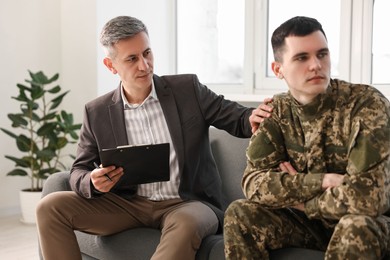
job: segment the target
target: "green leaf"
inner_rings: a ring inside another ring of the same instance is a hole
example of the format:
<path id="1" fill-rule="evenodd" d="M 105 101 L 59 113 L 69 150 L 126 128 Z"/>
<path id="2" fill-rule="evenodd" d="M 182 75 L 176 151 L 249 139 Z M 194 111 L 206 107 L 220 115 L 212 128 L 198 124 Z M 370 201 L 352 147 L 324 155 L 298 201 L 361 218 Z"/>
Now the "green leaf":
<path id="1" fill-rule="evenodd" d="M 7 176 L 28 176 L 28 173 L 25 171 L 21 169 L 15 169 L 7 173 Z"/>
<path id="2" fill-rule="evenodd" d="M 66 138 L 65 137 L 62 137 L 58 138 L 58 139 L 56 147 L 59 149 L 64 148 L 66 146 L 68 142 Z"/>
<path id="3" fill-rule="evenodd" d="M 78 138 L 78 134 L 74 131 L 70 131 L 69 133 L 71 137 L 75 140 L 79 139 Z"/>
<path id="4" fill-rule="evenodd" d="M 49 162 L 49 161 L 53 159 L 56 155 L 55 151 L 51 150 L 53 149 L 46 148 L 44 149 L 39 151 L 38 150 L 36 154 L 38 159 Z"/>
<path id="5" fill-rule="evenodd" d="M 23 157 L 22 159 L 11 156 L 6 155 L 5 158 L 6 158 L 14 162 L 15 162 L 16 166 L 24 167 L 25 168 L 29 168 L 31 164 L 30 161 L 31 158 L 29 157 Z"/>
<path id="6" fill-rule="evenodd" d="M 40 122 L 41 120 L 38 115 L 39 114 L 33 113 L 31 115 L 31 119 L 36 122 Z"/>
<path id="7" fill-rule="evenodd" d="M 37 134 L 40 136 L 47 136 L 53 133 L 56 127 L 57 123 L 47 123 L 43 125 L 37 130 Z"/>
<path id="8" fill-rule="evenodd" d="M 34 88 L 33 89 L 31 93 L 31 98 L 34 100 L 41 98 L 43 95 L 44 97 L 45 91 L 41 86 L 38 86 Z"/>
<path id="9" fill-rule="evenodd" d="M 39 104 L 36 102 L 32 100 L 30 100 L 26 102 L 22 104 L 21 103 L 21 107 L 28 110 L 37 110 L 39 108 Z"/>
<path id="10" fill-rule="evenodd" d="M 36 110 L 34 109 L 33 109 L 27 105 L 23 105 L 22 104 L 21 109 L 23 113 L 23 117 L 24 117 L 28 119 L 30 118 L 34 121 L 39 122 L 40 120 L 39 115 L 32 111 Z"/>
<path id="11" fill-rule="evenodd" d="M 26 81 L 31 83 L 33 84 L 46 85 L 51 83 L 59 79 L 59 74 L 58 73 L 51 77 L 50 79 L 41 71 L 34 73 L 30 71 L 29 72 L 30 76 L 32 79 L 32 81 Z"/>
<path id="12" fill-rule="evenodd" d="M 15 139 L 17 138 L 17 134 L 16 136 L 14 133 L 3 128 L 0 128 L 3 132 Z"/>
<path id="13" fill-rule="evenodd" d="M 73 124 L 73 115 L 70 113 L 65 112 L 67 111 L 62 110 L 61 112 L 61 116 L 63 120 L 66 125 L 69 125 Z"/>
<path id="14" fill-rule="evenodd" d="M 52 104 L 50 108 L 50 110 L 57 108 L 61 103 L 64 97 L 69 91 L 67 91 L 62 94 L 51 100 Z"/>
<path id="15" fill-rule="evenodd" d="M 41 120 L 46 120 L 47 121 L 55 118 L 57 113 L 55 112 L 51 112 L 53 113 L 50 113 L 43 117 L 42 118 Z"/>
<path id="16" fill-rule="evenodd" d="M 42 169 L 38 171 L 37 176 L 37 178 L 42 179 L 46 179 L 52 174 L 56 172 L 60 171 L 60 169 L 54 168 L 45 168 L 47 169 Z"/>
<path id="17" fill-rule="evenodd" d="M 71 126 L 70 129 L 73 130 L 77 130 L 81 129 L 82 124 L 75 124 Z"/>
<path id="18" fill-rule="evenodd" d="M 18 83 L 17 86 L 19 88 L 20 92 L 23 92 L 24 94 L 24 91 L 31 91 L 31 88 L 22 84 Z"/>
<path id="19" fill-rule="evenodd" d="M 27 152 L 31 151 L 33 152 L 38 149 L 36 143 L 26 136 L 21 134 L 16 139 L 16 143 L 19 150 L 23 152 Z"/>
<path id="20" fill-rule="evenodd" d="M 47 91 L 52 94 L 56 94 L 56 93 L 60 92 L 61 88 L 59 85 L 56 86 L 51 89 Z"/>
<path id="21" fill-rule="evenodd" d="M 41 85 L 50 83 L 46 75 L 41 71 L 37 72 L 38 73 L 34 73 L 30 71 L 29 72 L 30 76 L 32 80 L 33 81 L 25 81 L 32 83 L 32 84 L 36 84 Z"/>
<path id="22" fill-rule="evenodd" d="M 19 92 L 19 96 L 17 97 L 11 97 L 14 99 L 21 102 L 26 102 L 30 100 L 27 96 L 25 92 L 25 89 L 21 88 L 20 88 Z M 30 92 L 30 89 L 26 89 L 26 90 Z M 24 87 L 23 84 L 22 86 Z"/>
<path id="23" fill-rule="evenodd" d="M 53 77 L 48 80 L 47 84 L 49 84 L 57 80 L 58 80 L 59 76 L 59 75 L 57 72 Z"/>
<path id="24" fill-rule="evenodd" d="M 28 125 L 28 121 L 27 121 L 23 118 L 23 114 L 8 114 L 8 118 L 12 121 L 12 127 L 26 126 Z"/>

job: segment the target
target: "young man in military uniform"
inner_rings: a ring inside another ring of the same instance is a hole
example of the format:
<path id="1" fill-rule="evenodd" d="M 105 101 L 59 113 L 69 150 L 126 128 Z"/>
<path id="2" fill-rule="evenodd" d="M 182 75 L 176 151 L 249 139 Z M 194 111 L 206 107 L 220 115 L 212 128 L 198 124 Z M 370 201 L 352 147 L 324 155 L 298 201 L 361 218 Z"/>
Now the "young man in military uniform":
<path id="1" fill-rule="evenodd" d="M 326 259 L 382 259 L 389 249 L 390 231 L 390 218 L 385 216 L 390 207 L 390 119 L 390 102 L 376 89 L 368 85 L 354 84 L 330 78 L 330 57 L 326 36 L 318 20 L 306 17 L 296 17 L 287 21 L 273 32 L 272 43 L 275 60 L 271 66 L 277 77 L 285 80 L 289 88 L 288 93 L 277 95 L 272 100 L 273 111 L 272 117 L 265 120 L 251 139 L 247 152 L 248 163 L 241 183 L 246 199 L 235 201 L 229 207 L 225 215 L 225 251 L 227 259 L 269 259 L 268 250 L 286 247 L 302 247 L 324 250 Z"/>

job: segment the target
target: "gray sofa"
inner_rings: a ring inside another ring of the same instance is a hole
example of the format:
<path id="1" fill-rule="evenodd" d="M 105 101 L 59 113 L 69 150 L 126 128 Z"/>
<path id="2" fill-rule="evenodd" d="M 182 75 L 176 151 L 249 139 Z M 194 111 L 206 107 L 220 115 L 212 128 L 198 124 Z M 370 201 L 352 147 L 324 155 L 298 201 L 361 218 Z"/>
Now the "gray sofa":
<path id="1" fill-rule="evenodd" d="M 92 235 L 76 231 L 76 235 L 79 243 L 82 254 L 84 259 L 119 260 L 125 259 L 140 260 L 150 259 L 160 239 L 160 231 L 155 229 L 147 228 L 136 228 L 113 235 L 104 237 Z M 233 137 L 223 131 L 212 128 L 210 130 L 210 143 L 221 177 L 223 185 L 223 189 L 229 202 L 244 197 L 241 188 L 241 179 L 246 163 L 245 150 L 250 139 L 242 139 Z M 206 259 L 216 260 L 225 259 L 223 250 L 224 246 L 222 233 L 205 238 L 195 258 L 201 260 Z M 288 248 L 271 251 L 271 258 L 280 260 L 287 259 L 324 259 L 324 253 L 319 251 L 297 248 Z M 43 191 L 43 196 L 56 191 L 71 190 L 68 182 L 69 176 L 69 172 L 60 172 L 50 176 L 45 183 Z"/>

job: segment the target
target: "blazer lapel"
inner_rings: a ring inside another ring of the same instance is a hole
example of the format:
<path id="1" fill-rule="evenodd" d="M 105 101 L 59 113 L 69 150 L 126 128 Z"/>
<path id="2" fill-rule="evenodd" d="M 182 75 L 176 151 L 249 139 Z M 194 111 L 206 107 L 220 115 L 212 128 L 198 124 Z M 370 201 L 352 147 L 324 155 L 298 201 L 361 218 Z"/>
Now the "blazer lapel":
<path id="1" fill-rule="evenodd" d="M 121 96 L 121 87 L 120 85 L 114 93 L 112 99 L 113 103 L 108 106 L 110 120 L 112 131 L 113 132 L 116 145 L 117 146 L 123 145 L 127 145 L 128 143 L 126 128 L 124 117 L 124 111 L 123 102 Z"/>
<path id="2" fill-rule="evenodd" d="M 184 155 L 183 137 L 182 134 L 181 123 L 177 109 L 176 102 L 174 96 L 170 87 L 166 85 L 166 83 L 162 81 L 160 77 L 154 75 L 153 79 L 154 81 L 155 89 L 161 105 L 171 136 L 173 143 L 175 147 L 178 158 L 179 164 L 179 170 L 183 169 Z"/>

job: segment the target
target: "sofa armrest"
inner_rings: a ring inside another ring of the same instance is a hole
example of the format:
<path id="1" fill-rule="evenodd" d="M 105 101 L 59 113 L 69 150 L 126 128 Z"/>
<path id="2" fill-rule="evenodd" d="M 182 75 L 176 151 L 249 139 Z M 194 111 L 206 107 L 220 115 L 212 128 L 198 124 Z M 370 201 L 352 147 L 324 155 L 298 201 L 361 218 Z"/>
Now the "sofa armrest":
<path id="1" fill-rule="evenodd" d="M 70 175 L 69 171 L 61 171 L 63 172 L 58 172 L 53 174 L 48 177 L 44 184 L 42 194 L 42 198 L 50 193 L 58 191 L 70 191 L 71 189 L 69 182 L 69 179 Z"/>

